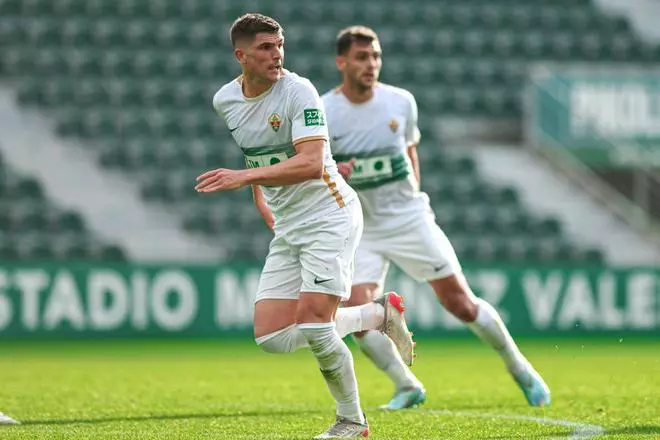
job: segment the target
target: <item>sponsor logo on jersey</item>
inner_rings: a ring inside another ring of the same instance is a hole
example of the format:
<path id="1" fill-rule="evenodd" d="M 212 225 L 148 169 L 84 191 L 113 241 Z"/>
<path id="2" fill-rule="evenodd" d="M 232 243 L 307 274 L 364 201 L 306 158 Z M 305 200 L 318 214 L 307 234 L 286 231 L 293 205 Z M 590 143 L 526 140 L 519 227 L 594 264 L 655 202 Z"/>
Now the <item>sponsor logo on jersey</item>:
<path id="1" fill-rule="evenodd" d="M 276 132 L 280 129 L 281 124 L 281 120 L 280 116 L 276 113 L 273 113 L 269 116 L 268 121 L 272 129 Z"/>
<path id="2" fill-rule="evenodd" d="M 305 126 L 325 126 L 325 119 L 323 111 L 319 109 L 304 109 L 304 116 Z"/>

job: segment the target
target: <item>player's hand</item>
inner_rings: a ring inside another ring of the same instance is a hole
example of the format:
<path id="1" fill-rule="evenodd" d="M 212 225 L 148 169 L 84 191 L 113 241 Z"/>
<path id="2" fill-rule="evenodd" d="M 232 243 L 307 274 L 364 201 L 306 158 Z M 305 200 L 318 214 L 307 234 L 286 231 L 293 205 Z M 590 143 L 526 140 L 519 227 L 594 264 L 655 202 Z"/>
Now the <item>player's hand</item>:
<path id="1" fill-rule="evenodd" d="M 337 165 L 339 173 L 346 179 L 349 179 L 352 173 L 352 171 L 356 162 L 356 158 L 354 158 L 347 162 L 338 162 Z"/>
<path id="2" fill-rule="evenodd" d="M 196 178 L 197 184 L 194 189 L 200 192 L 207 193 L 209 192 L 224 191 L 237 189 L 247 185 L 246 179 L 244 177 L 244 170 L 221 169 L 212 170 L 205 173 Z"/>

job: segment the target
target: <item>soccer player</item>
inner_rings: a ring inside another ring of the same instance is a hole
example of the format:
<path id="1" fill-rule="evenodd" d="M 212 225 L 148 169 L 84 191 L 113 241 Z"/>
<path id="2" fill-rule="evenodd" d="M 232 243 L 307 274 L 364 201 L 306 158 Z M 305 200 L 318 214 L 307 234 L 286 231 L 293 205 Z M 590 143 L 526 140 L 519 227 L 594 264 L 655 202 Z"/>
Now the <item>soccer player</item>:
<path id="1" fill-rule="evenodd" d="M 0 412 L 0 424 L 8 424 L 6 425 L 15 424 L 19 424 L 19 422 Z"/>
<path id="2" fill-rule="evenodd" d="M 407 90 L 377 82 L 382 63 L 381 49 L 377 35 L 373 30 L 363 26 L 353 26 L 340 31 L 336 41 L 336 64 L 344 80 L 339 87 L 323 95 L 331 141 L 331 147 L 340 172 L 358 193 L 364 213 L 364 232 L 357 251 L 351 298 L 346 304 L 354 306 L 371 302 L 382 287 L 391 261 L 413 278 L 427 281 L 444 307 L 464 323 L 499 354 L 531 405 L 540 406 L 550 404 L 550 391 L 540 376 L 518 349 L 496 310 L 484 300 L 474 296 L 463 274 L 453 248 L 446 236 L 436 223 L 427 195 L 419 190 L 420 172 L 416 149 L 420 139 L 417 123 L 417 107 L 413 95 Z M 354 338 L 365 354 L 392 379 L 396 387 L 395 395 L 383 409 L 401 409 L 422 403 L 426 397 L 424 387 L 397 355 L 390 341 L 379 332 L 367 331 L 354 334 Z"/>
<path id="3" fill-rule="evenodd" d="M 316 358 L 323 376 L 336 403 L 336 423 L 316 438 L 352 438 L 368 436 L 368 425 L 360 405 L 352 355 L 341 338 L 356 331 L 379 328 L 391 337 L 408 365 L 412 362 L 412 341 L 405 322 L 399 296 L 391 292 L 384 299 L 358 307 L 337 309 L 340 301 L 349 298 L 354 258 L 363 227 L 361 207 L 356 194 L 339 174 L 329 148 L 323 104 L 311 81 L 283 69 L 283 29 L 274 19 L 258 14 L 245 14 L 233 23 L 230 33 L 235 56 L 242 69 L 242 75 L 222 87 L 213 97 L 213 107 L 222 118 L 245 155 L 247 168 L 239 170 L 215 169 L 197 177 L 196 190 L 203 193 L 231 190 L 252 185 L 256 205 L 275 233 L 261 276 L 255 301 L 254 328 L 256 342 L 265 352 L 284 353 L 308 346 Z"/>

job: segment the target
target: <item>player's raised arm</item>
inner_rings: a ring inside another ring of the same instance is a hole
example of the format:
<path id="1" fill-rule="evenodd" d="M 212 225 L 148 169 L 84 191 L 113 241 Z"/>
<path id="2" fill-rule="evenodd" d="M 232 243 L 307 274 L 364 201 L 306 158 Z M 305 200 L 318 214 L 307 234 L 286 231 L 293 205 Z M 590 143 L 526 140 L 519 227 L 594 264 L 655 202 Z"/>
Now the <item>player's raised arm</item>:
<path id="1" fill-rule="evenodd" d="M 296 154 L 291 158 L 271 166 L 249 169 L 244 171 L 246 183 L 255 185 L 278 186 L 290 185 L 314 179 L 321 179 L 323 172 L 325 149 L 325 139 L 308 139 L 294 144 Z"/>

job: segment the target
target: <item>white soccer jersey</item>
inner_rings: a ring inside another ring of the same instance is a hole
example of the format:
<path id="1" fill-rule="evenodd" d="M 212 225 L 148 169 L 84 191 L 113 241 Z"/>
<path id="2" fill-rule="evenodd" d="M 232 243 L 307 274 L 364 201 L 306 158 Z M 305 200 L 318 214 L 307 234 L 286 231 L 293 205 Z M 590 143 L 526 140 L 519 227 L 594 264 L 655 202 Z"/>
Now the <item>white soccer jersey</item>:
<path id="1" fill-rule="evenodd" d="M 392 215 L 404 221 L 401 215 L 410 212 L 428 211 L 428 197 L 418 189 L 407 152 L 408 146 L 419 143 L 420 134 L 417 124 L 417 106 L 412 93 L 400 88 L 380 83 L 374 89 L 374 97 L 365 103 L 355 104 L 349 101 L 338 88 L 323 95 L 333 155 L 336 161 L 347 161 L 355 157 L 356 163 L 348 184 L 358 191 L 365 217 L 365 225 L 383 224 L 387 222 L 392 225 Z"/>
<path id="2" fill-rule="evenodd" d="M 272 165 L 296 155 L 295 144 L 308 140 L 321 139 L 326 140 L 325 165 L 322 179 L 307 181 L 292 185 L 273 187 L 262 186 L 262 190 L 266 201 L 277 221 L 288 218 L 294 219 L 303 217 L 310 211 L 317 215 L 343 206 L 356 195 L 339 174 L 328 143 L 328 134 L 323 103 L 311 82 L 292 72 L 285 71 L 283 76 L 268 91 L 257 97 L 248 98 L 243 95 L 240 77 L 222 87 L 213 97 L 213 105 L 216 111 L 225 121 L 235 140 L 242 149 L 246 159 L 246 165 L 251 168 Z"/>

